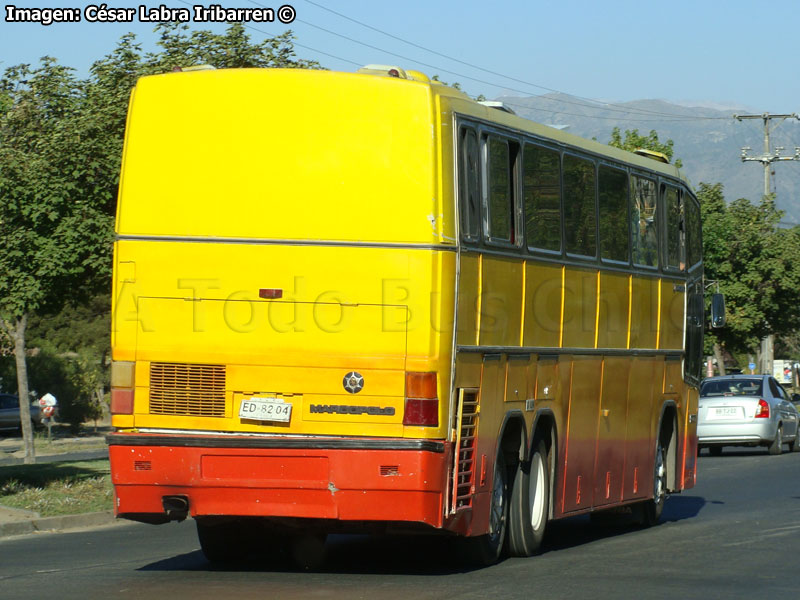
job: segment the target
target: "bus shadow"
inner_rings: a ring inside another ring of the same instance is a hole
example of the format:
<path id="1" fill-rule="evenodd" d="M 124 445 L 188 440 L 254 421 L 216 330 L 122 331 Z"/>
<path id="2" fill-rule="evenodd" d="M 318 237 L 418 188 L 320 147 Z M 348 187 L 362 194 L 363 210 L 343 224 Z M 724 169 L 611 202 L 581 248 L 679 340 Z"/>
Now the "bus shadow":
<path id="1" fill-rule="evenodd" d="M 402 536 L 330 535 L 326 544 L 326 562 L 312 571 L 327 574 L 352 574 L 441 576 L 480 570 L 466 560 L 461 539 L 441 536 Z M 297 565 L 287 551 L 262 552 L 230 565 L 210 564 L 199 550 L 141 566 L 139 570 L 148 571 L 287 572 L 301 572 L 307 569 Z M 592 519 L 586 514 L 549 523 L 542 552 L 548 553 L 589 544 L 601 540 L 642 530 L 640 526 L 624 522 L 612 523 L 607 520 Z M 696 517 L 705 505 L 718 503 L 693 496 L 674 496 L 667 501 L 661 519 L 662 523 L 679 521 Z"/>
<path id="2" fill-rule="evenodd" d="M 208 562 L 200 550 L 171 557 L 142 566 L 137 570 L 162 572 L 177 571 L 251 572 L 264 572 L 285 573 L 311 571 L 324 574 L 424 575 L 435 576 L 454 574 L 474 570 L 461 560 L 455 538 L 436 536 L 408 536 L 330 535 L 326 543 L 326 560 L 321 566 L 309 569 L 297 564 L 287 551 L 260 552 L 232 564 L 213 564 Z"/>
<path id="3" fill-rule="evenodd" d="M 600 513 L 594 518 L 587 515 L 573 517 L 549 523 L 545 539 L 544 552 L 551 552 L 571 548 L 592 543 L 600 540 L 633 533 L 642 530 L 642 526 L 633 522 L 629 515 L 621 514 L 607 515 Z M 681 521 L 687 519 L 695 518 L 706 504 L 716 504 L 721 502 L 713 501 L 709 502 L 702 497 L 692 496 L 674 496 L 667 499 L 660 521 L 661 523 Z"/>

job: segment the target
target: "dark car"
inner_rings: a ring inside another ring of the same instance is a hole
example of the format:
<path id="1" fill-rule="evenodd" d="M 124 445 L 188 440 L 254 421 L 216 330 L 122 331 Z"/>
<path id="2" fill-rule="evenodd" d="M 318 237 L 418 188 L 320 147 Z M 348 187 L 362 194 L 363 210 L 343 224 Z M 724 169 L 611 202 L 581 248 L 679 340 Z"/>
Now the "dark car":
<path id="1" fill-rule="evenodd" d="M 0 430 L 17 430 L 21 429 L 20 408 L 18 396 L 12 394 L 0 393 Z M 38 403 L 36 402 L 31 404 L 30 408 L 31 420 L 34 427 L 38 427 L 42 426 L 42 411 Z"/>

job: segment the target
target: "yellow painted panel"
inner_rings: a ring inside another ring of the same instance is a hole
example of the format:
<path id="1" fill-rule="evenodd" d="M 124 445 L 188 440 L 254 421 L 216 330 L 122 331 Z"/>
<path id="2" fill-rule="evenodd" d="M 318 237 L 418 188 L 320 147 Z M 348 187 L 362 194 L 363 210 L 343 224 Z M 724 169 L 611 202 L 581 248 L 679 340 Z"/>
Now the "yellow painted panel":
<path id="1" fill-rule="evenodd" d="M 572 358 L 569 400 L 568 435 L 566 459 L 564 502 L 563 507 L 565 512 L 591 507 L 593 501 L 594 485 L 595 453 L 597 438 L 600 395 L 600 383 L 602 358 L 598 356 L 576 356 Z"/>
<path id="2" fill-rule="evenodd" d="M 553 357 L 553 358 L 538 359 L 537 368 L 536 391 L 535 397 L 537 401 L 551 401 L 560 402 L 562 385 L 560 370 L 560 361 Z M 564 368 L 566 375 L 566 388 L 569 389 L 569 375 L 570 369 L 569 361 L 566 361 Z"/>
<path id="3" fill-rule="evenodd" d="M 346 357 L 348 364 L 374 368 L 405 369 L 406 331 L 381 331 L 383 306 L 244 300 L 199 300 L 152 298 L 139 298 L 140 311 L 147 316 L 148 328 L 139 330 L 137 341 L 137 359 L 176 362 L 248 364 L 252 361 L 262 361 L 265 353 L 269 354 L 272 364 L 291 366 L 299 364 L 318 364 L 326 359 L 338 358 L 337 364 Z M 284 330 L 276 323 L 288 323 L 297 318 L 305 324 L 302 329 Z"/>
<path id="4" fill-rule="evenodd" d="M 461 253 L 460 279 L 458 290 L 457 324 L 458 328 L 457 335 L 457 345 L 477 345 L 479 277 L 480 256 L 476 254 Z"/>
<path id="5" fill-rule="evenodd" d="M 631 287 L 631 303 L 630 348 L 642 348 L 655 349 L 657 344 L 658 318 L 659 311 L 658 300 L 658 280 L 654 278 L 633 276 Z"/>
<path id="6" fill-rule="evenodd" d="M 482 362 L 482 356 L 477 353 L 458 353 L 456 363 L 456 388 L 480 388 Z"/>
<path id="7" fill-rule="evenodd" d="M 528 361 L 528 374 L 526 394 L 526 399 L 537 399 L 536 393 L 539 374 L 538 366 L 539 364 L 537 356 L 531 356 Z"/>
<path id="8" fill-rule="evenodd" d="M 118 232 L 124 234 L 394 242 L 441 241 L 443 212 L 437 199 L 431 86 L 392 78 L 297 69 L 226 69 L 149 76 L 138 81 L 129 117 L 120 192 Z"/>
<path id="9" fill-rule="evenodd" d="M 502 346 L 519 346 L 522 308 L 522 281 L 523 265 L 521 260 L 484 256 L 482 270 L 482 286 L 479 345 Z"/>
<path id="10" fill-rule="evenodd" d="M 663 349 L 681 349 L 683 345 L 683 337 L 685 318 L 685 281 L 661 280 L 661 327 L 659 347 Z"/>
<path id="11" fill-rule="evenodd" d="M 597 299 L 597 271 L 572 268 L 567 268 L 565 273 L 564 290 L 564 310 L 562 347 L 569 348 L 595 348 L 595 335 Z"/>
<path id="12" fill-rule="evenodd" d="M 562 282 L 562 267 L 553 265 L 541 264 L 529 261 L 526 267 L 525 311 L 523 341 L 523 346 L 554 347 L 559 347 L 561 320 Z"/>
<path id="13" fill-rule="evenodd" d="M 530 357 L 527 355 L 509 355 L 507 364 L 505 402 L 524 402 L 527 397 L 529 370 L 529 361 Z"/>
<path id="14" fill-rule="evenodd" d="M 630 364 L 630 376 L 628 390 L 628 403 L 625 448 L 625 465 L 623 489 L 623 499 L 640 498 L 652 493 L 654 454 L 651 432 L 654 415 L 654 398 L 662 384 L 660 376 L 662 372 L 660 368 L 663 364 L 663 357 L 633 357 Z"/>
<path id="15" fill-rule="evenodd" d="M 676 394 L 675 400 L 680 403 L 680 399 L 683 392 L 688 388 L 683 384 L 682 369 L 682 361 L 673 359 L 671 360 L 665 360 L 664 367 L 664 394 Z"/>
<path id="16" fill-rule="evenodd" d="M 598 337 L 597 348 L 627 348 L 628 326 L 629 291 L 629 276 L 612 273 L 600 273 L 600 282 L 598 328 Z"/>
<path id="17" fill-rule="evenodd" d="M 594 506 L 620 501 L 622 497 L 624 454 L 626 433 L 628 390 L 628 382 L 630 367 L 630 359 L 626 357 L 606 357 L 603 364 L 602 391 L 598 426 L 597 463 L 595 475 Z"/>

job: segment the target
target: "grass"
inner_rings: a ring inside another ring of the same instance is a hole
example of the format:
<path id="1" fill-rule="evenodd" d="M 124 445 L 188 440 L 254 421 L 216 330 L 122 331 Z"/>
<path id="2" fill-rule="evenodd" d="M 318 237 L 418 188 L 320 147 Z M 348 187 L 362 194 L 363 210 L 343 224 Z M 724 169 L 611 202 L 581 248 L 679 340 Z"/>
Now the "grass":
<path id="1" fill-rule="evenodd" d="M 108 460 L 92 460 L 88 461 L 37 464 L 0 467 L 0 504 L 10 507 L 34 511 L 45 517 L 109 510 L 113 509 L 113 493 Z"/>

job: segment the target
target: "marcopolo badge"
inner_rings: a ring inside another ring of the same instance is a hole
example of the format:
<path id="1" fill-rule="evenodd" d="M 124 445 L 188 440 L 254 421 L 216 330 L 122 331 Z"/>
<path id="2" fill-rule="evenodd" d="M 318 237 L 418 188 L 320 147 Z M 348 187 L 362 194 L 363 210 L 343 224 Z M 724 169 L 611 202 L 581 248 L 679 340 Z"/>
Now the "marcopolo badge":
<path id="1" fill-rule="evenodd" d="M 364 379 L 362 375 L 357 372 L 353 371 L 346 374 L 343 379 L 343 385 L 345 390 L 351 394 L 355 394 L 361 391 L 364 386 Z"/>

